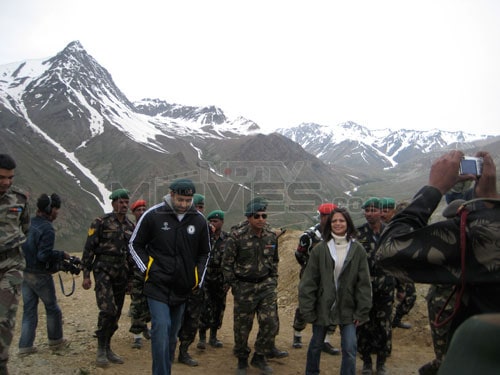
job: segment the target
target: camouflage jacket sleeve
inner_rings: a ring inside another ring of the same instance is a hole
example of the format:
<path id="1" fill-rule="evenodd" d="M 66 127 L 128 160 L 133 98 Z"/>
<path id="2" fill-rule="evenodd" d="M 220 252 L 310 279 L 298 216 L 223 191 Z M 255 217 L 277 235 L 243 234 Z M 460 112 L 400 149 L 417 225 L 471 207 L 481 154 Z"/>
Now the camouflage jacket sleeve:
<path id="1" fill-rule="evenodd" d="M 90 274 L 96 253 L 95 255 L 95 249 L 99 246 L 99 228 L 102 222 L 102 218 L 96 218 L 91 224 L 88 230 L 87 237 L 84 249 L 82 256 L 82 262 L 83 274 L 84 278 L 90 277 Z"/>
<path id="2" fill-rule="evenodd" d="M 385 230 L 382 235 L 376 257 L 377 263 L 387 272 L 403 282 L 412 281 L 426 283 L 458 283 L 460 274 L 460 235 L 459 218 L 450 219 L 427 225 L 429 219 L 441 200 L 442 194 L 436 189 L 426 185 L 415 196 L 409 206 L 394 217 Z"/>
<path id="3" fill-rule="evenodd" d="M 237 251 L 235 238 L 233 236 L 229 236 L 226 241 L 225 248 L 222 260 L 222 270 L 224 282 L 225 286 L 232 286 L 235 280 L 234 267 L 236 256 Z"/>
<path id="4" fill-rule="evenodd" d="M 20 192 L 12 190 L 10 190 L 0 197 L 0 252 L 6 250 L 20 246 L 26 239 L 25 235 L 28 231 L 30 223 L 29 209 L 27 196 Z"/>

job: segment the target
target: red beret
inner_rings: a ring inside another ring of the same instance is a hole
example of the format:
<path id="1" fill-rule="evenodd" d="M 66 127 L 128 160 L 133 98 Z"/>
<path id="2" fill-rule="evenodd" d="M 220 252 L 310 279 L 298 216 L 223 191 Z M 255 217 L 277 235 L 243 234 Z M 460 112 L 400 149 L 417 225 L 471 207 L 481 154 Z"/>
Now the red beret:
<path id="1" fill-rule="evenodd" d="M 332 203 L 324 203 L 318 206 L 318 212 L 323 215 L 328 215 L 338 206 Z"/>
<path id="2" fill-rule="evenodd" d="M 144 200 L 141 199 L 136 201 L 130 206 L 130 208 L 132 212 L 139 207 L 143 206 L 145 207 L 147 206 L 147 202 Z"/>

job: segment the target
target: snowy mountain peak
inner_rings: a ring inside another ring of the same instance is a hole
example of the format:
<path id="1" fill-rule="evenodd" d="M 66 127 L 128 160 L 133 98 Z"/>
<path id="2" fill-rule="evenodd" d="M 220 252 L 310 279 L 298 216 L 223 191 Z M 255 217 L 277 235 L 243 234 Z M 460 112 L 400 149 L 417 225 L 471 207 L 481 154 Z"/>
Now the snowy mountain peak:
<path id="1" fill-rule="evenodd" d="M 281 128 L 276 131 L 298 143 L 307 151 L 328 163 L 351 164 L 355 155 L 360 158 L 359 163 L 368 165 L 375 160 L 379 160 L 382 167 L 390 167 L 419 155 L 449 147 L 455 147 L 458 143 L 463 148 L 467 148 L 469 143 L 477 140 L 489 138 L 492 136 L 470 134 L 460 131 L 454 132 L 442 131 L 437 129 L 424 131 L 403 129 L 394 131 L 388 129 L 372 130 L 351 121 L 335 125 L 322 125 L 314 123 L 304 123 L 292 128 Z"/>

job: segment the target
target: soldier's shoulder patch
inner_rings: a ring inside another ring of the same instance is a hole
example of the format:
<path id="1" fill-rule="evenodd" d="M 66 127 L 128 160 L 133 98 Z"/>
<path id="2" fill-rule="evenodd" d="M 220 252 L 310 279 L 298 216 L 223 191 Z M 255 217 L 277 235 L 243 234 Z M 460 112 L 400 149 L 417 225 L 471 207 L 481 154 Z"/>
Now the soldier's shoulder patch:
<path id="1" fill-rule="evenodd" d="M 89 237 L 94 235 L 95 231 L 95 228 L 92 227 L 88 229 L 88 235 Z"/>
<path id="2" fill-rule="evenodd" d="M 27 200 L 29 197 L 28 193 L 25 192 L 17 188 L 13 189 L 11 189 L 11 192 L 16 195 L 21 197 L 22 199 Z"/>

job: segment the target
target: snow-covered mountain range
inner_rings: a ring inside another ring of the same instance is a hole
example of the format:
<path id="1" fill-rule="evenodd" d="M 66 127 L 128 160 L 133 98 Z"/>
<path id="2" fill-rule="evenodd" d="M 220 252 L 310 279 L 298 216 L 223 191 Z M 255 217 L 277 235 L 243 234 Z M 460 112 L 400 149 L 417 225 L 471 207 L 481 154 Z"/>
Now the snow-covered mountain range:
<path id="1" fill-rule="evenodd" d="M 277 132 L 300 144 L 307 151 L 325 162 L 350 167 L 360 167 L 360 166 L 389 168 L 429 153 L 446 149 L 451 147 L 465 149 L 473 148 L 476 141 L 495 138 L 487 135 L 468 134 L 461 131 L 451 132 L 436 130 L 423 131 L 403 129 L 395 131 L 387 129 L 377 130 L 371 130 L 352 121 L 332 126 L 322 125 L 311 123 L 304 123 L 295 127 L 278 129 Z"/>
<path id="2" fill-rule="evenodd" d="M 80 43 L 75 40 L 54 57 L 41 60 L 28 60 L 0 66 L 0 152 L 12 154 L 18 163 L 16 183 L 35 197 L 42 193 L 58 192 L 63 198 L 64 206 L 59 223 L 58 236 L 68 243 L 83 243 L 86 227 L 95 216 L 111 209 L 108 194 L 117 187 L 126 187 L 131 191 L 132 199 L 143 198 L 156 203 L 168 190 L 168 182 L 175 178 L 188 177 L 195 180 L 201 193 L 206 195 L 209 209 L 219 208 L 226 211 L 228 219 L 240 220 L 244 203 L 252 196 L 263 193 L 277 203 L 270 206 L 277 224 L 300 224 L 290 212 L 314 212 L 315 204 L 322 201 L 346 198 L 346 191 L 354 191 L 368 177 L 382 173 L 384 169 L 416 160 L 437 149 L 451 147 L 458 141 L 463 147 L 476 147 L 476 141 L 469 143 L 475 137 L 461 133 L 402 131 L 373 131 L 352 122 L 331 126 L 305 123 L 264 136 L 256 123 L 243 117 L 229 118 L 216 106 L 200 107 L 171 103 L 158 99 L 146 99 L 133 103 L 116 86 L 110 73 L 88 54 Z M 306 181 L 311 192 L 304 194 L 295 184 Z M 477 137 L 488 143 L 488 137 Z"/>

